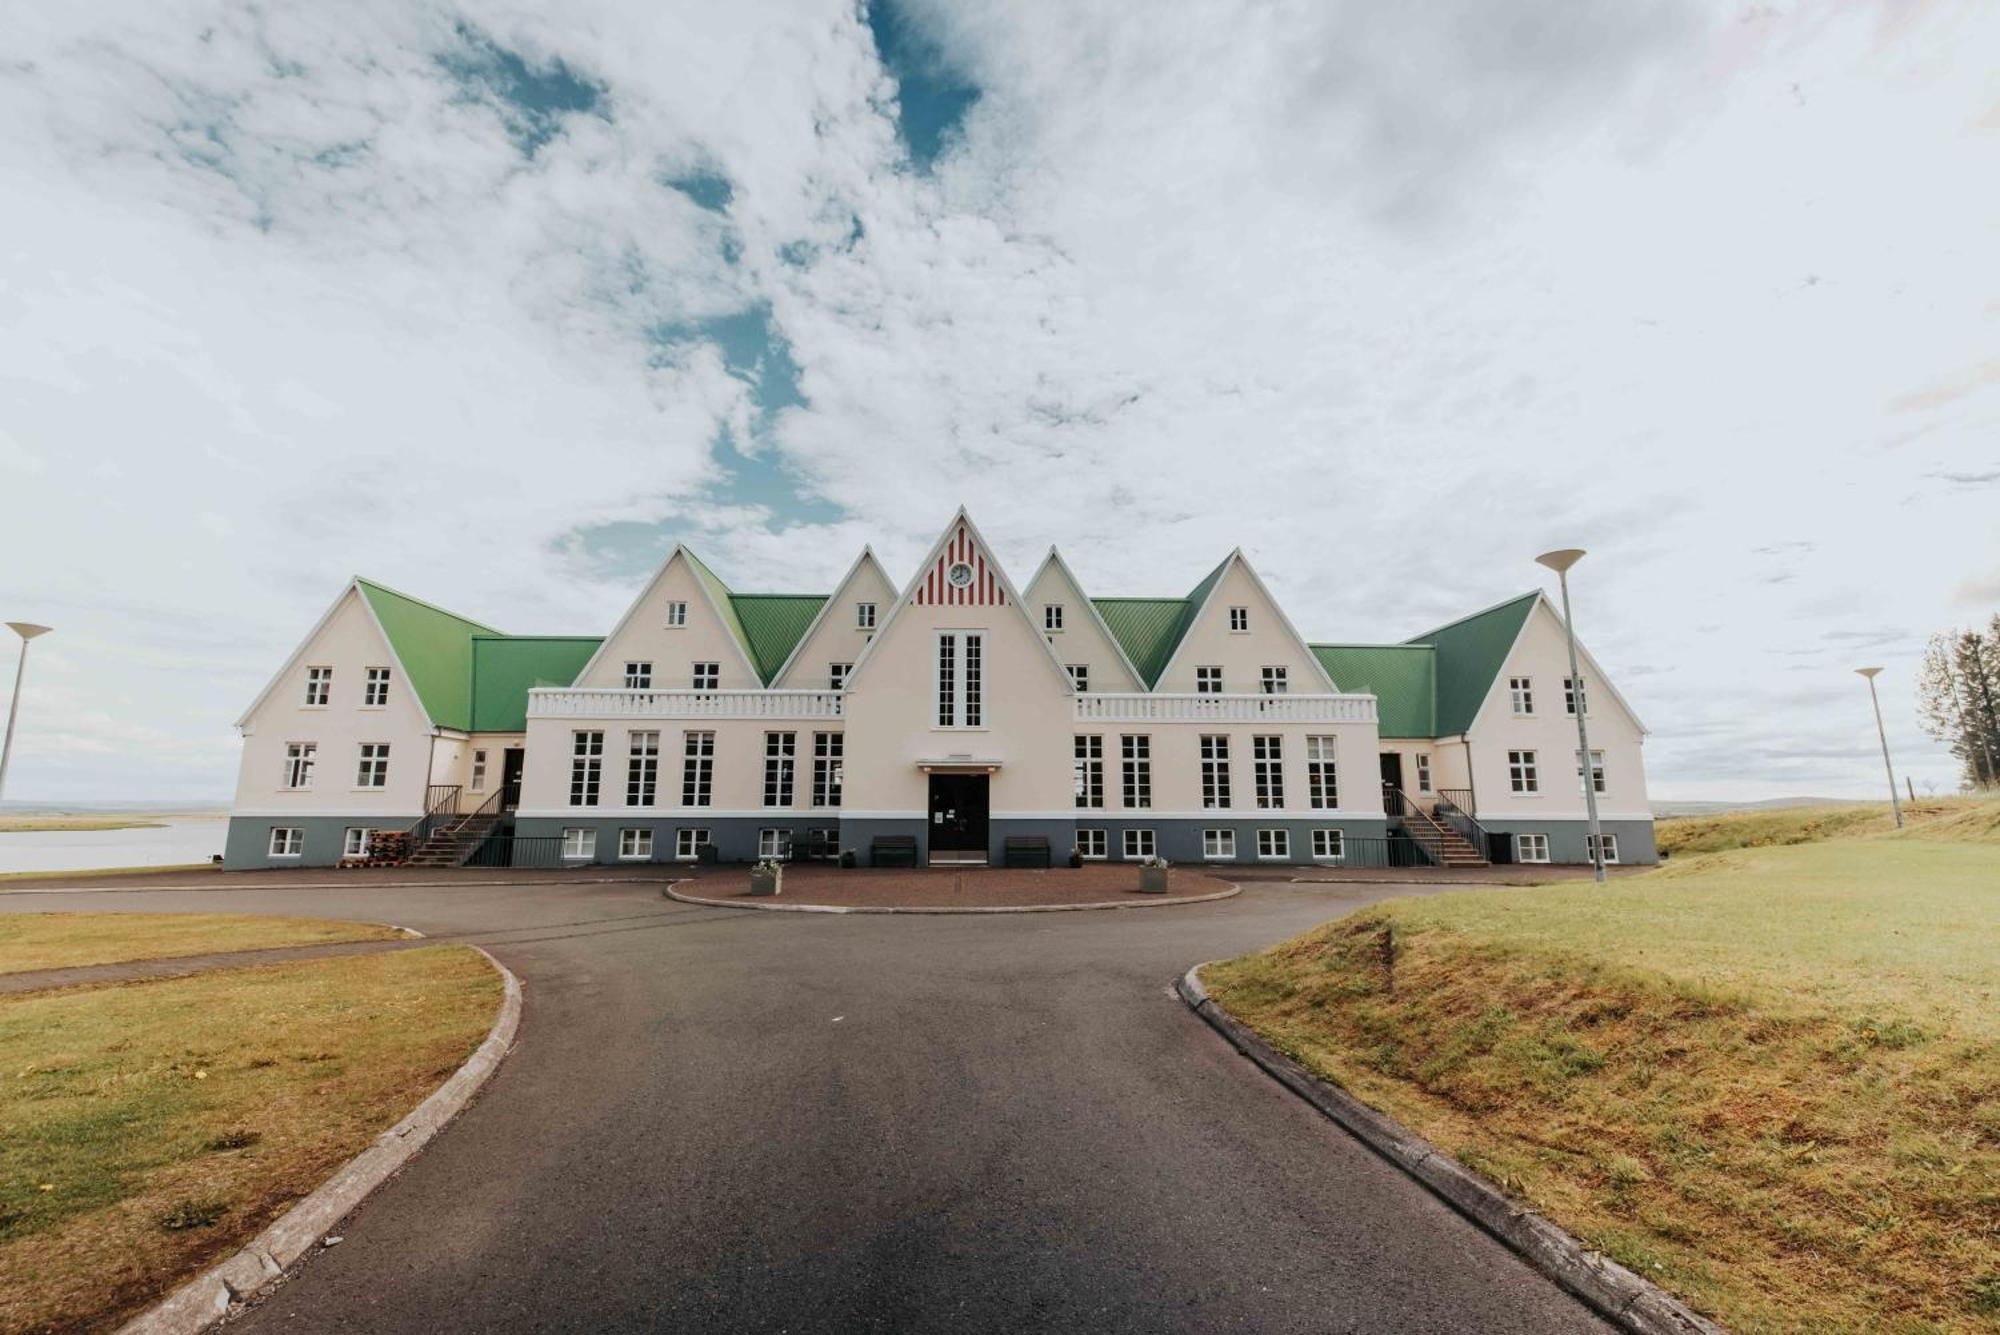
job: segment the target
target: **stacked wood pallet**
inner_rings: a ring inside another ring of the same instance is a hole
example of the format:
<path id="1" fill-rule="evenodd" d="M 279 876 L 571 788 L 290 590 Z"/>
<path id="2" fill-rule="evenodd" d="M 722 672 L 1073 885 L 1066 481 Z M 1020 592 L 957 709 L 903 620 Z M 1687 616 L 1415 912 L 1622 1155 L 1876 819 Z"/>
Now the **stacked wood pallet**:
<path id="1" fill-rule="evenodd" d="M 365 856 L 344 858 L 338 864 L 340 868 L 367 868 L 400 866 L 407 862 L 411 851 L 409 833 L 404 831 L 376 831 L 369 841 L 369 850 Z"/>

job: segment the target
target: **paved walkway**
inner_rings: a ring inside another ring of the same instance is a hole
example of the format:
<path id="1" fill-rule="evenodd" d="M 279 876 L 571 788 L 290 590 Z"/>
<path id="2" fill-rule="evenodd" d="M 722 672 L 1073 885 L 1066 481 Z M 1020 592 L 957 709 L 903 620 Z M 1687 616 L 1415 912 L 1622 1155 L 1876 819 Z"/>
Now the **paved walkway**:
<path id="1" fill-rule="evenodd" d="M 918 917 L 767 914 L 693 907 L 662 899 L 657 882 L 452 883 L 413 888 L 299 876 L 286 889 L 77 888 L 55 896 L 0 896 L 0 913 L 54 909 L 265 912 L 396 920 L 439 940 L 478 940 L 524 980 L 525 1011 L 518 1049 L 464 1117 L 342 1226 L 343 1245 L 321 1253 L 234 1327 L 254 1332 L 620 1331 L 1602 1331 L 1602 1325 L 1550 1283 L 1251 1067 L 1169 994 L 1187 965 L 1271 943 L 1393 890 L 1373 885 L 1251 885 L 1240 897 L 1161 912 Z"/>

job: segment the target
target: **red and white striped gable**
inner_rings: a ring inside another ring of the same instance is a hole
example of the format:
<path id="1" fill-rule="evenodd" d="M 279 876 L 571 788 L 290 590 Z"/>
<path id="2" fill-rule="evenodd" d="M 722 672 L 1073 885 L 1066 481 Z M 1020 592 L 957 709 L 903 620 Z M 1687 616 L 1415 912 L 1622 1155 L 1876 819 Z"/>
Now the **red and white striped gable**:
<path id="1" fill-rule="evenodd" d="M 1000 574 L 970 533 L 962 520 L 955 527 L 936 560 L 919 582 L 913 601 L 920 604 L 983 606 L 1004 606 L 1007 600 Z M 961 586 L 951 581 L 952 569 L 962 565 L 970 568 L 971 578 Z"/>

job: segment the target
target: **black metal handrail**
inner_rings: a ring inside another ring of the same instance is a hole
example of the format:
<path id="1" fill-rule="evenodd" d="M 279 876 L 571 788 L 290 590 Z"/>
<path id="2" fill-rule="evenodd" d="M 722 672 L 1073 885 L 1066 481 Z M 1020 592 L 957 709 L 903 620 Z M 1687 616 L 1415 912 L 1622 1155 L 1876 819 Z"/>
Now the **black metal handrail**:
<path id="1" fill-rule="evenodd" d="M 408 830 L 410 851 L 414 852 L 423 847 L 441 824 L 457 814 L 461 792 L 460 785 L 433 785 L 427 787 L 424 815 Z"/>
<path id="2" fill-rule="evenodd" d="M 1442 819 L 1479 852 L 1482 857 L 1487 856 L 1490 845 L 1490 833 L 1471 815 L 1472 795 L 1470 789 L 1439 789 L 1437 803 L 1433 811 L 1434 817 Z"/>
<path id="3" fill-rule="evenodd" d="M 1434 865 L 1444 864 L 1444 837 L 1440 828 L 1425 810 L 1398 787 L 1384 782 L 1385 813 L 1394 821 L 1401 820 L 1403 831 Z"/>

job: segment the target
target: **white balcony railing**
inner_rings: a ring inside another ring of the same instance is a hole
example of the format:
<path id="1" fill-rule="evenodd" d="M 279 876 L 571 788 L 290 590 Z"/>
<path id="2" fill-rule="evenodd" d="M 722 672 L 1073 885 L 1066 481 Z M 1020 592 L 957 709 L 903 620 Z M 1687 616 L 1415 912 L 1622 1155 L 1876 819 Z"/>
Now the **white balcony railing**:
<path id="1" fill-rule="evenodd" d="M 1074 720 L 1079 723 L 1200 722 L 1229 723 L 1368 723 L 1377 720 L 1376 697 L 1370 694 L 1277 694 L 1083 693 L 1075 697 Z"/>
<path id="2" fill-rule="evenodd" d="M 529 690 L 528 718 L 780 719 L 839 719 L 842 715 L 842 697 L 839 692 L 802 690 L 656 690 L 539 688 Z"/>

